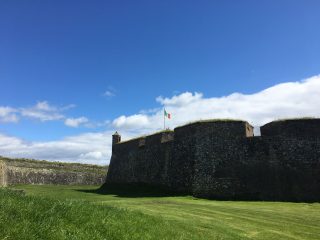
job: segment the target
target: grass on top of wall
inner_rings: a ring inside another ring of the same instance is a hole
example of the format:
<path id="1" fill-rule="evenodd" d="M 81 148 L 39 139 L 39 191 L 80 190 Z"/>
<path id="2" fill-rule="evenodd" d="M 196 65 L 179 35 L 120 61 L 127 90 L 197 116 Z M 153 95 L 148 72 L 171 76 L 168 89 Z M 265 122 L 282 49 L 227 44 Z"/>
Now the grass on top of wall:
<path id="1" fill-rule="evenodd" d="M 284 118 L 280 118 L 273 121 L 274 122 L 281 122 L 292 121 L 307 120 L 314 120 L 318 118 L 314 117 L 311 117 L 305 116 L 307 117 L 300 117 Z"/>

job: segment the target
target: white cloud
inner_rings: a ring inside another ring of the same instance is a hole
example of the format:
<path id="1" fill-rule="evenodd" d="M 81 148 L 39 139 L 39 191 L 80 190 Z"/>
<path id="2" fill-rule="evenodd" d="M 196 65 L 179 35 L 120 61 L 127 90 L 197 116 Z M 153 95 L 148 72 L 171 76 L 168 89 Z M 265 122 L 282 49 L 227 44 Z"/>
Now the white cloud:
<path id="1" fill-rule="evenodd" d="M 60 140 L 54 141 L 32 142 L 26 141 L 16 137 L 6 135 L 0 133 L 0 155 L 15 158 L 29 158 L 34 159 L 67 162 L 78 162 L 82 163 L 104 165 L 108 164 L 111 156 L 112 142 L 112 135 L 115 131 L 107 131 L 103 132 L 90 132 L 73 136 L 66 137 Z M 122 136 L 128 139 L 134 137 L 123 132 Z"/>
<path id="2" fill-rule="evenodd" d="M 64 111 L 68 110 L 72 108 L 75 108 L 77 106 L 74 104 L 68 104 L 70 105 L 63 106 L 59 108 L 61 110 L 59 111 Z"/>
<path id="3" fill-rule="evenodd" d="M 246 120 L 255 126 L 260 126 L 270 121 L 277 119 L 309 116 L 310 117 L 320 117 L 320 108 L 317 106 L 320 101 L 320 75 L 300 81 L 278 84 L 259 92 L 252 94 L 233 93 L 227 96 L 206 98 L 200 93 L 193 93 L 187 92 L 176 95 L 170 98 L 158 97 L 155 99 L 172 114 L 172 120 L 167 120 L 166 124 L 172 128 L 185 123 L 201 119 L 223 118 L 240 119 Z M 158 111 L 150 114 L 146 110 L 144 114 L 137 114 L 129 116 L 121 116 L 113 121 L 113 126 L 121 131 L 129 131 L 134 130 L 137 134 L 148 133 L 163 128 L 163 109 L 159 107 Z"/>
<path id="4" fill-rule="evenodd" d="M 77 127 L 82 124 L 87 123 L 88 123 L 89 120 L 85 117 L 80 117 L 78 118 L 69 118 L 65 119 L 65 122 L 64 122 L 66 126 L 73 127 Z"/>
<path id="5" fill-rule="evenodd" d="M 136 114 L 128 117 L 124 116 L 121 116 L 117 118 L 113 121 L 113 124 L 115 128 L 126 129 L 142 128 L 149 125 L 149 117 L 146 115 L 140 114 Z"/>
<path id="6" fill-rule="evenodd" d="M 24 118 L 34 119 L 38 120 L 42 122 L 53 121 L 63 121 L 66 126 L 71 127 L 77 127 L 82 126 L 88 128 L 95 128 L 104 127 L 109 124 L 109 120 L 101 121 L 89 121 L 89 119 L 83 116 L 78 118 L 67 117 L 64 115 L 65 111 L 75 107 L 77 105 L 71 104 L 59 107 L 50 104 L 46 101 L 41 101 L 30 107 L 14 108 L 6 106 L 0 106 L 0 122 L 18 122 L 20 117 L 26 117 Z"/>
<path id="7" fill-rule="evenodd" d="M 47 103 L 49 102 L 43 101 L 42 102 L 38 102 L 35 106 L 34 109 L 46 111 L 57 111 L 57 108 L 53 106 L 51 106 Z"/>
<path id="8" fill-rule="evenodd" d="M 87 133 L 62 139 L 58 141 L 32 142 L 25 141 L 19 138 L 0 134 L 0 154 L 4 156 L 11 157 L 42 159 L 54 161 L 73 162 L 79 162 L 83 163 L 104 165 L 108 164 L 111 154 L 111 138 L 112 132 L 92 133 Z"/>
<path id="9" fill-rule="evenodd" d="M 115 88 L 114 88 L 111 86 L 110 85 L 104 93 L 103 96 L 110 98 L 115 96 L 116 94 L 115 95 L 116 91 Z"/>
<path id="10" fill-rule="evenodd" d="M 164 98 L 161 96 L 157 97 L 156 100 L 158 102 L 162 104 L 163 105 L 167 105 L 182 106 L 188 104 L 190 104 L 199 100 L 203 97 L 203 95 L 202 93 L 198 93 L 196 92 L 193 94 L 189 92 L 186 92 L 179 95 L 175 96 L 174 96 L 171 98 Z"/>
<path id="11" fill-rule="evenodd" d="M 35 105 L 31 107 L 25 108 L 21 108 L 20 112 L 22 116 L 37 119 L 41 121 L 47 121 L 60 120 L 65 118 L 63 114 L 62 113 L 62 108 L 65 109 L 65 107 L 59 108 L 51 105 L 46 101 L 42 101 L 40 102 L 39 102 Z"/>
<path id="12" fill-rule="evenodd" d="M 17 110 L 13 108 L 9 107 L 1 107 L 0 105 L 0 122 L 11 122 L 15 123 L 19 121 L 19 119 L 17 115 L 16 114 Z"/>

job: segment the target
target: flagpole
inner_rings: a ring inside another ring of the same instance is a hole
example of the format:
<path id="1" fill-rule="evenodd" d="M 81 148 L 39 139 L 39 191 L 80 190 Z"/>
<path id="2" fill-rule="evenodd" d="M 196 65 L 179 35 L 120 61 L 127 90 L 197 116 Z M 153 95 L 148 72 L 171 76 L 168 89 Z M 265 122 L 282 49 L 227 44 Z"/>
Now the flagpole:
<path id="1" fill-rule="evenodd" d="M 165 107 L 163 112 L 164 124 L 164 131 L 165 129 Z"/>

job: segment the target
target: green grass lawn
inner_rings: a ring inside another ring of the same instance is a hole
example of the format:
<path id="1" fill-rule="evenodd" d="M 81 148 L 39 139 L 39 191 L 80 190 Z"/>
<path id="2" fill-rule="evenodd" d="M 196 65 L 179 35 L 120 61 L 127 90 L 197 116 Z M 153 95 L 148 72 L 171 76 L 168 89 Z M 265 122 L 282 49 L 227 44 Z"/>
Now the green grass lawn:
<path id="1" fill-rule="evenodd" d="M 26 190 L 27 196 L 23 196 L 5 191 L 1 191 L 0 206 L 0 239 L 278 239 L 320 239 L 320 203 L 314 203 L 251 202 L 239 201 L 218 201 L 199 199 L 188 196 L 170 196 L 159 194 L 155 192 L 138 193 L 134 191 L 111 191 L 101 195 L 94 190 L 98 187 L 88 186 L 60 186 L 22 185 L 13 188 Z"/>

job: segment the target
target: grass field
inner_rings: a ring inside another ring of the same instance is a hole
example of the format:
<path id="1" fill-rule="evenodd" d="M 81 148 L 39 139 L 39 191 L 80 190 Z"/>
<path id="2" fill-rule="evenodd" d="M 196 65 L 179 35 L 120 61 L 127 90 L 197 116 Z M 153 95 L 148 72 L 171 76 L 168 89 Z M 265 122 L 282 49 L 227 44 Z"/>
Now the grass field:
<path id="1" fill-rule="evenodd" d="M 320 239 L 320 204 L 268 202 L 215 201 L 211 200 L 197 199 L 188 196 L 166 196 L 156 192 L 118 191 L 110 191 L 101 195 L 94 190 L 98 187 L 88 186 L 47 186 L 25 185 L 13 188 L 26 190 L 27 196 L 23 196 L 3 190 L 1 191 L 0 206 L 0 239 L 278 239 Z"/>

